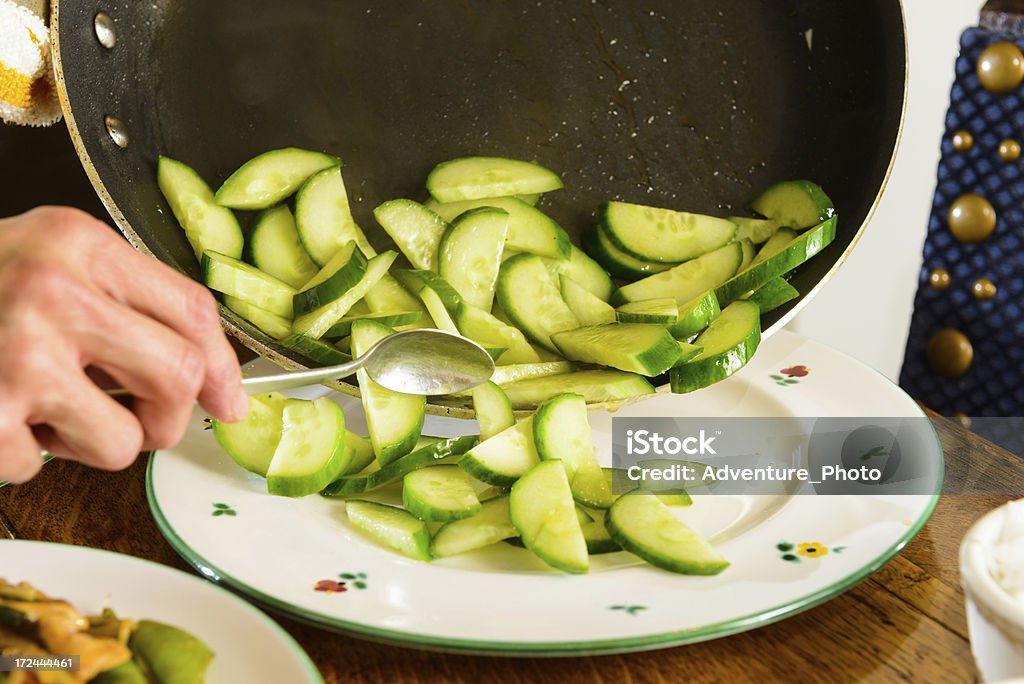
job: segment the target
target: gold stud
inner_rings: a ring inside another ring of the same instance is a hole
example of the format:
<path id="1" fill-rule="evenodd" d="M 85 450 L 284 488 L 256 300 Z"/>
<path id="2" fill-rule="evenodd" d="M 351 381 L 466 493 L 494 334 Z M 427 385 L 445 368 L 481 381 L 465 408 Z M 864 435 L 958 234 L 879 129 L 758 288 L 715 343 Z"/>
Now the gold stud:
<path id="1" fill-rule="evenodd" d="M 1010 162 L 1017 161 L 1021 155 L 1021 147 L 1020 143 L 1012 139 L 1005 139 L 1000 144 L 998 150 L 998 154 L 1003 161 Z"/>
<path id="2" fill-rule="evenodd" d="M 929 275 L 929 283 L 936 289 L 943 290 L 948 288 L 951 283 L 951 277 L 949 273 L 946 269 L 940 267 L 932 270 Z"/>
<path id="3" fill-rule="evenodd" d="M 994 283 L 989 278 L 980 278 L 973 283 L 972 290 L 976 299 L 983 301 L 993 299 L 996 295 L 998 290 Z"/>
<path id="4" fill-rule="evenodd" d="M 972 420 L 966 413 L 958 411 L 954 413 L 954 417 L 964 428 L 969 430 L 972 425 Z"/>
<path id="5" fill-rule="evenodd" d="M 992 93 L 1007 93 L 1016 89 L 1024 80 L 1024 55 L 1014 43 L 1006 41 L 1001 41 L 990 44 L 981 54 L 977 66 L 977 74 L 983 86 Z"/>
<path id="6" fill-rule="evenodd" d="M 953 149 L 957 152 L 968 152 L 972 147 L 974 142 L 972 134 L 968 131 L 961 129 L 953 133 L 952 140 Z"/>
<path id="7" fill-rule="evenodd" d="M 996 213 L 990 202 L 980 195 L 973 193 L 967 193 L 954 200 L 948 212 L 948 225 L 955 238 L 962 243 L 974 244 L 982 242 L 990 236 L 996 227 Z"/>
<path id="8" fill-rule="evenodd" d="M 945 328 L 935 333 L 928 343 L 926 353 L 927 362 L 933 371 L 947 378 L 958 378 L 964 375 L 969 369 L 973 361 L 973 348 L 970 341 L 965 334 L 958 330 L 951 328 Z"/>

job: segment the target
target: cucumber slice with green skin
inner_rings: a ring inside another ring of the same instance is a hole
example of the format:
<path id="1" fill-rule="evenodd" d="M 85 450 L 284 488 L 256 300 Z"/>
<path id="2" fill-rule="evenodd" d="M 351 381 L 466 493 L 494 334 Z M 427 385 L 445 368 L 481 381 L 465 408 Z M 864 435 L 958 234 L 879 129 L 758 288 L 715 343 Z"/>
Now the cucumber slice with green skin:
<path id="1" fill-rule="evenodd" d="M 403 481 L 403 504 L 407 510 L 421 520 L 432 522 L 446 522 L 469 517 L 481 511 L 481 505 L 476 496 L 467 473 L 456 465 L 441 465 L 420 469 L 407 474 Z"/>
<path id="2" fill-rule="evenodd" d="M 352 356 L 342 351 L 336 347 L 321 340 L 303 335 L 293 333 L 281 340 L 282 346 L 289 348 L 315 362 L 324 366 L 342 364 L 352 360 Z"/>
<path id="3" fill-rule="evenodd" d="M 630 281 L 638 280 L 657 273 L 663 272 L 679 264 L 673 263 L 658 263 L 639 259 L 622 251 L 611 242 L 603 228 L 599 225 L 584 234 L 583 245 L 586 251 L 613 276 Z"/>
<path id="4" fill-rule="evenodd" d="M 748 299 L 758 305 L 762 314 L 767 313 L 798 297 L 800 293 L 787 281 L 781 276 L 770 280 L 749 295 Z"/>
<path id="5" fill-rule="evenodd" d="M 596 325 L 616 322 L 616 313 L 614 308 L 582 286 L 562 274 L 558 276 L 562 297 L 568 307 L 581 325 Z"/>
<path id="6" fill-rule="evenodd" d="M 369 313 L 346 316 L 328 330 L 324 337 L 331 338 L 340 338 L 348 336 L 351 332 L 352 325 L 359 320 L 369 320 L 393 328 L 410 325 L 419 321 L 422 315 L 421 311 L 397 311 L 393 312 Z"/>
<path id="7" fill-rule="evenodd" d="M 293 324 L 293 332 L 316 338 L 320 338 L 343 317 L 348 313 L 351 308 L 388 274 L 388 270 L 397 256 L 396 252 L 388 251 L 368 260 L 362 277 L 358 283 L 337 299 L 296 318 Z"/>
<path id="8" fill-rule="evenodd" d="M 779 253 L 789 244 L 798 237 L 797 231 L 787 228 L 780 228 L 761 248 L 749 266 L 756 265 Z"/>
<path id="9" fill-rule="evenodd" d="M 264 310 L 282 317 L 291 318 L 293 313 L 292 301 L 296 292 L 293 287 L 237 259 L 211 251 L 205 251 L 202 260 L 203 281 L 210 289 L 245 301 Z"/>
<path id="10" fill-rule="evenodd" d="M 360 281 L 366 269 L 366 259 L 358 250 L 355 242 L 351 241 L 344 245 L 294 297 L 292 305 L 297 316 L 333 302 L 342 296 Z"/>
<path id="11" fill-rule="evenodd" d="M 430 172 L 426 181 L 427 191 L 440 202 L 450 202 L 488 198 L 500 198 L 520 194 L 544 193 L 562 188 L 563 184 L 558 175 L 536 163 L 497 157 L 465 157 L 441 163 Z"/>
<path id="12" fill-rule="evenodd" d="M 564 467 L 556 461 L 545 461 L 536 465 L 521 477 L 513 486 L 509 498 L 510 518 L 525 546 L 551 566 L 566 572 L 578 574 L 587 572 L 589 568 L 587 546 L 576 513 L 576 509 Z"/>
<path id="13" fill-rule="evenodd" d="M 534 255 L 520 254 L 503 263 L 498 279 L 497 294 L 502 308 L 516 326 L 538 344 L 557 353 L 558 349 L 551 340 L 551 334 L 580 327 L 578 321 L 562 299 L 558 285 L 551 276 L 540 257 Z"/>
<path id="14" fill-rule="evenodd" d="M 390 274 L 386 274 L 366 293 L 365 298 L 361 303 L 366 306 L 366 312 L 358 312 L 354 306 L 350 311 L 351 316 L 367 312 L 378 313 L 388 313 L 396 311 L 420 311 L 420 318 L 412 326 L 419 328 L 435 327 L 434 323 L 421 300 L 413 295 L 395 280 Z"/>
<path id="15" fill-rule="evenodd" d="M 756 255 L 757 251 L 752 242 L 748 239 L 738 241 L 742 250 L 742 258 L 740 266 L 737 272 L 741 272 L 747 269 L 752 263 Z"/>
<path id="16" fill-rule="evenodd" d="M 483 207 L 491 207 L 504 210 L 509 214 L 509 222 L 505 245 L 505 251 L 524 252 L 557 259 L 565 260 L 570 258 L 572 245 L 567 235 L 556 222 L 542 212 L 513 196 L 487 199 L 445 203 L 440 203 L 432 200 L 427 202 L 425 206 L 450 223 L 466 211 Z"/>
<path id="17" fill-rule="evenodd" d="M 404 288 L 418 297 L 429 314 L 436 328 L 459 335 L 459 331 L 452 317 L 462 303 L 461 296 L 448 282 L 433 272 L 420 270 L 396 269 L 392 275 Z"/>
<path id="18" fill-rule="evenodd" d="M 421 439 L 413 452 L 388 464 L 382 465 L 375 471 L 359 475 L 348 475 L 340 477 L 325 487 L 320 494 L 329 497 L 344 497 L 362 494 L 374 490 L 403 478 L 409 473 L 417 469 L 436 465 L 453 463 L 480 441 L 476 435 L 444 439 L 427 443 Z"/>
<path id="19" fill-rule="evenodd" d="M 633 553 L 656 567 L 683 574 L 713 575 L 721 572 L 730 565 L 718 551 L 681 521 L 655 496 L 633 494 L 619 497 L 606 516 L 606 526 L 611 537 L 624 549 Z"/>
<path id="20" fill-rule="evenodd" d="M 615 310 L 616 318 L 620 323 L 644 323 L 668 326 L 676 322 L 679 316 L 679 308 L 674 298 L 658 298 L 625 303 Z"/>
<path id="21" fill-rule="evenodd" d="M 533 439 L 533 418 L 532 416 L 480 443 L 465 453 L 459 461 L 459 466 L 475 478 L 488 484 L 504 487 L 510 486 L 540 461 Z"/>
<path id="22" fill-rule="evenodd" d="M 687 362 L 693 359 L 703 351 L 703 347 L 693 344 L 678 340 L 677 343 L 681 351 L 680 359 L 676 365 L 679 365 Z"/>
<path id="23" fill-rule="evenodd" d="M 721 306 L 726 306 L 775 278 L 797 267 L 821 251 L 833 241 L 836 235 L 837 217 L 834 217 L 800 235 L 775 254 L 752 266 L 716 288 L 716 295 Z"/>
<path id="24" fill-rule="evenodd" d="M 438 274 L 448 282 L 461 296 L 463 300 L 484 311 L 490 311 L 508 227 L 508 214 L 503 210 L 486 207 L 469 211 L 457 217 L 442 239 L 438 251 Z"/>
<path id="25" fill-rule="evenodd" d="M 751 302 L 740 300 L 728 305 L 702 334 L 697 337 L 694 344 L 703 348 L 702 352 L 690 360 L 673 368 L 670 372 L 671 389 L 675 393 L 686 393 L 711 385 L 732 375 L 745 365 L 754 354 L 761 339 L 759 306 Z"/>
<path id="26" fill-rule="evenodd" d="M 281 437 L 267 471 L 267 489 L 270 494 L 292 497 L 300 497 L 319 492 L 337 477 L 347 466 L 352 455 L 345 446 L 345 417 L 339 405 L 327 398 L 323 397 L 313 401 L 289 399 L 285 402 L 282 417 L 283 426 Z"/>
<path id="27" fill-rule="evenodd" d="M 296 220 L 299 237 L 314 262 L 321 266 L 325 266 L 346 243 L 353 241 L 365 257 L 370 258 L 377 254 L 353 219 L 340 167 L 336 166 L 318 172 L 310 177 L 299 190 L 296 197 Z"/>
<path id="28" fill-rule="evenodd" d="M 375 461 L 376 456 L 369 438 L 360 436 L 346 429 L 345 442 L 346 446 L 351 452 L 351 457 L 348 464 L 338 476 L 343 477 L 350 474 L 359 473 Z"/>
<path id="29" fill-rule="evenodd" d="M 570 359 L 607 366 L 652 377 L 665 372 L 679 361 L 680 349 L 677 342 L 663 326 L 637 323 L 615 323 L 597 326 L 587 326 L 554 334 L 551 339 L 563 354 Z"/>
<path id="30" fill-rule="evenodd" d="M 371 440 L 382 467 L 411 452 L 420 436 L 424 422 L 426 397 L 395 392 L 380 386 L 372 380 L 364 369 L 359 369 L 357 375 Z M 352 329 L 352 349 L 355 356 L 362 356 L 375 344 L 394 332 L 391 328 L 368 320 L 355 322 Z"/>
<path id="31" fill-rule="evenodd" d="M 229 309 L 248 321 L 274 339 L 281 339 L 291 334 L 292 324 L 291 319 L 272 313 L 236 297 L 224 295 L 223 302 Z"/>
<path id="32" fill-rule="evenodd" d="M 522 332 L 516 328 L 503 322 L 491 314 L 466 303 L 461 303 L 455 315 L 455 323 L 459 333 L 484 346 L 506 346 L 506 352 L 500 357 L 503 364 L 525 364 L 538 362 L 539 358 L 536 352 L 527 341 Z"/>
<path id="33" fill-rule="evenodd" d="M 425 523 L 401 508 L 363 500 L 351 500 L 346 502 L 346 513 L 349 520 L 355 528 L 381 543 L 415 560 L 427 561 L 431 560 L 430 545 L 430 535 Z"/>
<path id="34" fill-rule="evenodd" d="M 568 260 L 548 259 L 546 264 L 553 275 L 566 277 L 603 301 L 608 301 L 614 289 L 614 285 L 609 275 L 599 263 L 594 260 L 583 251 L 573 245 Z"/>
<path id="35" fill-rule="evenodd" d="M 136 670 L 144 670 L 154 681 L 163 684 L 192 684 L 205 681 L 208 668 L 215 655 L 208 645 L 194 635 L 177 627 L 148 620 L 141 620 L 130 637 L 129 646 L 133 655 L 133 660 L 127 661 L 136 664 Z M 150 681 L 149 677 L 145 677 L 143 681 Z"/>
<path id="36" fill-rule="evenodd" d="M 249 471 L 265 477 L 282 434 L 283 424 L 282 415 L 287 398 L 283 395 L 276 393 L 249 396 L 249 409 L 244 420 L 233 423 L 226 423 L 216 420 L 211 421 L 213 435 L 220 446 L 238 465 Z"/>
<path id="37" fill-rule="evenodd" d="M 779 223 L 770 219 L 762 219 L 743 217 L 730 217 L 729 220 L 737 224 L 738 228 L 735 240 L 740 242 L 744 239 L 749 239 L 753 244 L 758 245 L 762 244 L 772 237 L 781 227 Z"/>
<path id="38" fill-rule="evenodd" d="M 373 212 L 377 221 L 392 239 L 414 268 L 437 271 L 437 254 L 442 238 L 449 227 L 447 222 L 422 204 L 406 199 L 397 199 L 382 203 Z"/>
<path id="39" fill-rule="evenodd" d="M 513 364 L 496 366 L 495 370 L 491 377 L 491 381 L 501 386 L 525 380 L 569 373 L 575 370 L 575 366 L 570 361 L 549 361 L 533 363 Z"/>
<path id="40" fill-rule="evenodd" d="M 805 180 L 795 180 L 776 183 L 765 190 L 751 203 L 751 209 L 782 226 L 798 229 L 803 229 L 815 226 L 831 218 L 835 213 L 834 206 L 831 200 L 818 184 Z"/>
<path id="41" fill-rule="evenodd" d="M 201 259 L 204 252 L 210 250 L 236 258 L 241 258 L 244 242 L 243 234 L 235 215 L 230 210 L 215 203 L 212 190 L 192 168 L 180 162 L 161 156 L 158 161 L 157 176 L 158 185 L 169 205 L 175 218 L 182 227 L 197 259 Z"/>
<path id="42" fill-rule="evenodd" d="M 607 531 L 604 521 L 606 511 L 585 508 L 585 513 L 592 519 L 580 525 L 590 556 L 620 551 L 621 547 L 611 537 Z M 584 510 L 577 506 L 577 511 Z"/>
<path id="43" fill-rule="evenodd" d="M 447 523 L 437 530 L 431 543 L 431 553 L 436 558 L 452 556 L 488 546 L 508 538 L 518 536 L 518 532 L 512 524 L 509 512 L 509 497 L 505 495 L 496 497 L 483 502 L 480 511 L 470 517 Z"/>
<path id="44" fill-rule="evenodd" d="M 340 166 L 341 160 L 336 157 L 318 152 L 296 148 L 284 148 L 263 153 L 246 162 L 231 175 L 216 192 L 215 201 L 219 205 L 236 209 L 255 210 L 265 209 L 279 203 L 292 194 L 312 175 L 329 167 Z"/>
<path id="45" fill-rule="evenodd" d="M 616 370 L 589 370 L 528 379 L 501 386 L 515 408 L 530 408 L 538 405 L 550 397 L 563 392 L 573 392 L 583 395 L 588 404 L 627 399 L 653 393 L 655 389 L 646 378 L 640 375 Z"/>
<path id="46" fill-rule="evenodd" d="M 296 288 L 302 288 L 317 275 L 319 269 L 309 256 L 299 240 L 294 219 L 287 206 L 281 205 L 263 211 L 254 219 L 247 244 L 249 259 L 258 269 Z"/>
<path id="47" fill-rule="evenodd" d="M 658 274 L 653 275 L 622 287 L 613 294 L 611 304 L 620 305 L 627 302 L 673 296 L 679 305 L 688 303 L 708 290 L 716 288 L 735 275 L 742 262 L 742 246 L 738 243 L 729 243 L 715 250 Z"/>
<path id="48" fill-rule="evenodd" d="M 687 338 L 704 330 L 720 313 L 720 306 L 713 290 L 709 290 L 678 308 L 679 314 L 678 319 L 668 327 L 670 334 L 677 339 Z"/>
<path id="49" fill-rule="evenodd" d="M 603 204 L 599 211 L 599 220 L 607 238 L 619 249 L 632 256 L 642 260 L 663 263 L 680 262 L 691 259 L 721 247 L 733 239 L 738 227 L 729 220 L 698 214 L 614 201 Z"/>
<path id="50" fill-rule="evenodd" d="M 542 460 L 560 460 L 565 469 L 570 488 L 576 501 L 595 508 L 608 508 L 613 499 L 595 455 L 584 396 L 573 393 L 566 393 L 552 397 L 539 406 L 534 416 L 533 424 L 536 449 Z"/>
<path id="51" fill-rule="evenodd" d="M 515 417 L 511 403 L 501 388 L 492 381 L 488 381 L 472 389 L 473 405 L 479 427 L 480 436 L 482 440 L 486 440 L 515 425 Z"/>

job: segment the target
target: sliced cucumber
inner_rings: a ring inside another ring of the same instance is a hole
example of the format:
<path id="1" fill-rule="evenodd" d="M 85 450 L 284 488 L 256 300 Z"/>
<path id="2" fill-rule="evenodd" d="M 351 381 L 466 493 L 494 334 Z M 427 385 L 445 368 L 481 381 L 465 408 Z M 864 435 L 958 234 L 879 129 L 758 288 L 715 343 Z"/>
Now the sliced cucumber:
<path id="1" fill-rule="evenodd" d="M 501 388 L 492 381 L 488 381 L 472 389 L 473 405 L 479 427 L 480 436 L 482 440 L 487 440 L 501 432 L 515 425 L 515 417 L 511 403 Z"/>
<path id="2" fill-rule="evenodd" d="M 413 295 L 403 287 L 389 274 L 385 274 L 366 294 L 363 302 L 367 307 L 367 312 L 378 313 L 401 311 L 420 311 L 420 317 L 414 326 L 420 328 L 435 326 L 421 300 Z M 350 312 L 353 315 L 358 315 L 354 307 Z"/>
<path id="3" fill-rule="evenodd" d="M 520 254 L 508 260 L 502 265 L 498 280 L 498 299 L 504 311 L 518 328 L 537 343 L 552 351 L 558 351 L 551 339 L 551 334 L 579 327 L 579 323 L 562 298 L 558 286 L 546 268 L 542 259 L 534 255 Z"/>
<path id="4" fill-rule="evenodd" d="M 421 311 L 399 311 L 397 312 L 390 312 L 370 313 L 346 316 L 328 330 L 324 337 L 333 338 L 341 338 L 349 335 L 354 322 L 358 320 L 369 320 L 393 328 L 410 325 L 419 321 L 422 315 Z"/>
<path id="5" fill-rule="evenodd" d="M 528 194 L 522 194 L 516 195 L 516 198 L 531 206 L 535 206 L 538 202 L 542 196 L 542 193 L 530 193 Z"/>
<path id="6" fill-rule="evenodd" d="M 608 238 L 604 229 L 600 225 L 584 233 L 583 242 L 584 248 L 598 263 L 608 270 L 613 276 L 631 281 L 641 279 L 651 275 L 665 271 L 678 264 L 672 263 L 658 263 L 639 259 L 624 252 L 614 245 Z"/>
<path id="7" fill-rule="evenodd" d="M 267 470 L 267 489 L 270 494 L 292 497 L 300 497 L 318 492 L 335 479 L 346 467 L 352 455 L 345 445 L 345 418 L 340 406 L 325 396 L 313 401 L 291 399 L 285 400 L 282 417 L 283 426 L 281 437 Z"/>
<path id="8" fill-rule="evenodd" d="M 269 312 L 246 301 L 229 295 L 223 295 L 224 305 L 274 339 L 281 339 L 291 334 L 292 323 L 291 319 Z"/>
<path id="9" fill-rule="evenodd" d="M 210 250 L 203 253 L 202 264 L 204 283 L 212 290 L 240 299 L 271 313 L 290 319 L 293 314 L 292 301 L 296 292 L 293 287 L 237 259 Z"/>
<path id="10" fill-rule="evenodd" d="M 709 290 L 687 303 L 679 306 L 679 315 L 677 320 L 669 326 L 669 331 L 672 336 L 678 339 L 687 338 L 704 330 L 720 313 L 720 306 L 713 290 Z"/>
<path id="11" fill-rule="evenodd" d="M 438 251 L 438 274 L 448 282 L 461 296 L 463 300 L 484 311 L 490 311 L 508 227 L 508 214 L 503 210 L 487 207 L 468 211 L 456 218 L 442 239 Z"/>
<path id="12" fill-rule="evenodd" d="M 569 373 L 575 370 L 575 366 L 570 361 L 547 361 L 543 362 L 502 365 L 496 366 L 495 370 L 491 377 L 491 381 L 501 386 L 525 380 Z"/>
<path id="13" fill-rule="evenodd" d="M 598 508 L 607 508 L 613 503 L 611 493 L 595 455 L 587 413 L 586 401 L 581 394 L 566 393 L 552 397 L 539 406 L 534 416 L 534 438 L 537 451 L 542 460 L 560 460 L 564 466 L 573 497 L 582 504 Z"/>
<path id="14" fill-rule="evenodd" d="M 595 325 L 616 322 L 616 313 L 614 308 L 579 284 L 563 274 L 559 276 L 560 291 L 566 304 L 581 325 Z"/>
<path id="15" fill-rule="evenodd" d="M 761 248 L 749 266 L 753 266 L 758 264 L 779 253 L 798 236 L 797 232 L 788 228 L 780 228 Z"/>
<path id="16" fill-rule="evenodd" d="M 548 259 L 546 264 L 553 275 L 566 277 L 603 301 L 608 301 L 614 289 L 614 285 L 609 275 L 599 263 L 594 260 L 583 251 L 573 245 L 568 260 L 558 259 Z"/>
<path id="17" fill-rule="evenodd" d="M 363 368 L 356 372 L 372 444 L 382 467 L 411 452 L 420 436 L 424 421 L 426 400 L 424 396 L 399 393 L 380 386 L 372 380 Z M 352 328 L 352 350 L 356 357 L 363 355 L 375 344 L 394 332 L 391 328 L 368 320 L 355 322 Z"/>
<path id="18" fill-rule="evenodd" d="M 590 555 L 596 555 L 620 551 L 621 547 L 612 539 L 606 528 L 604 521 L 607 512 L 601 510 L 587 509 L 586 513 L 592 520 L 585 522 L 581 522 L 580 526 Z M 577 506 L 578 511 L 583 509 Z"/>
<path id="19" fill-rule="evenodd" d="M 569 359 L 607 366 L 652 377 L 661 374 L 676 364 L 680 358 L 680 349 L 676 341 L 663 326 L 637 323 L 613 323 L 596 326 L 588 326 L 553 334 L 551 339 L 562 353 Z"/>
<path id="20" fill-rule="evenodd" d="M 531 416 L 519 423 L 478 444 L 463 455 L 458 465 L 480 481 L 497 486 L 510 486 L 520 477 L 540 461 L 536 450 L 533 437 L 533 417 Z"/>
<path id="21" fill-rule="evenodd" d="M 512 524 L 509 513 L 509 496 L 499 496 L 483 502 L 479 512 L 470 517 L 447 523 L 437 530 L 431 543 L 431 551 L 435 559 L 463 553 L 494 544 L 510 537 L 518 537 L 518 532 Z"/>
<path id="22" fill-rule="evenodd" d="M 735 275 L 742 261 L 742 246 L 738 243 L 730 243 L 722 247 L 672 268 L 662 273 L 656 274 L 622 287 L 613 294 L 612 304 L 621 304 L 626 302 L 665 297 L 674 297 L 678 305 L 686 304 L 710 289 L 714 289 Z"/>
<path id="23" fill-rule="evenodd" d="M 668 326 L 676 322 L 679 316 L 679 308 L 675 299 L 670 297 L 630 302 L 622 305 L 615 310 L 617 321 L 625 323 L 644 323 Z"/>
<path id="24" fill-rule="evenodd" d="M 589 568 L 587 546 L 576 513 L 576 509 L 564 467 L 556 461 L 545 461 L 534 466 L 513 485 L 509 500 L 510 517 L 525 546 L 551 566 L 569 573 L 586 573 Z"/>
<path id="25" fill-rule="evenodd" d="M 336 157 L 318 152 L 294 148 L 284 148 L 263 153 L 246 162 L 230 176 L 216 192 L 215 200 L 219 205 L 236 209 L 258 210 L 267 208 L 280 202 L 293 193 L 312 175 L 326 168 L 340 165 L 341 161 Z"/>
<path id="26" fill-rule="evenodd" d="M 677 343 L 681 351 L 680 358 L 676 365 L 680 365 L 693 359 L 703 351 L 703 347 L 698 346 L 678 339 Z"/>
<path id="27" fill-rule="evenodd" d="M 351 500 L 346 503 L 346 513 L 349 520 L 355 528 L 388 547 L 416 560 L 427 561 L 431 560 L 430 545 L 430 535 L 425 523 L 401 508 L 363 500 Z"/>
<path id="28" fill-rule="evenodd" d="M 340 298 L 360 281 L 366 269 L 366 259 L 358 249 L 354 241 L 349 241 L 315 274 L 294 297 L 293 305 L 296 316 L 326 305 Z"/>
<path id="29" fill-rule="evenodd" d="M 562 260 L 571 259 L 572 246 L 567 234 L 550 217 L 526 203 L 514 197 L 495 198 L 447 203 L 429 201 L 424 205 L 449 223 L 465 212 L 479 207 L 491 207 L 505 210 L 509 215 L 509 223 L 505 246 L 506 251 L 524 252 Z"/>
<path id="30" fill-rule="evenodd" d="M 421 520 L 433 522 L 445 522 L 469 517 L 481 511 L 481 505 L 476 496 L 467 473 L 456 465 L 439 465 L 416 470 L 406 475 L 403 481 L 403 504 L 407 510 Z"/>
<path id="31" fill-rule="evenodd" d="M 397 256 L 397 252 L 387 251 L 373 258 L 368 261 L 363 275 L 359 282 L 339 298 L 301 316 L 295 319 L 293 326 L 294 332 L 316 338 L 320 338 L 344 316 L 362 298 L 387 275 L 389 268 Z"/>
<path id="32" fill-rule="evenodd" d="M 376 456 L 373 449 L 372 444 L 368 438 L 357 435 L 346 429 L 345 441 L 346 447 L 353 453 L 347 466 L 339 475 L 339 477 L 361 472 L 375 461 Z"/>
<path id="33" fill-rule="evenodd" d="M 670 373 L 671 388 L 674 393 L 686 393 L 711 385 L 732 375 L 746 364 L 753 355 L 761 339 L 760 322 L 760 311 L 757 305 L 751 302 L 740 300 L 728 305 L 722 312 L 696 340 L 694 344 L 703 348 L 702 352 L 690 360 L 673 368 Z"/>
<path id="34" fill-rule="evenodd" d="M 719 248 L 733 239 L 738 227 L 729 220 L 704 215 L 614 201 L 603 205 L 599 212 L 601 225 L 607 237 L 616 247 L 630 255 L 643 260 L 663 263 L 685 261 Z"/>
<path id="35" fill-rule="evenodd" d="M 499 357 L 503 364 L 526 364 L 539 362 L 539 357 L 520 330 L 503 322 L 489 313 L 463 302 L 455 313 L 455 323 L 459 333 L 484 346 L 504 346 L 507 350 Z"/>
<path id="36" fill-rule="evenodd" d="M 301 288 L 317 275 L 318 267 L 311 259 L 299 240 L 294 219 L 287 206 L 281 205 L 262 211 L 254 220 L 251 228 L 247 245 L 250 261 L 260 270 L 296 288 Z"/>
<path id="37" fill-rule="evenodd" d="M 833 203 L 819 185 L 806 180 L 795 180 L 776 183 L 760 194 L 751 204 L 751 208 L 761 215 L 776 222 L 780 225 L 797 229 L 809 228 L 827 220 L 835 214 Z"/>
<path id="38" fill-rule="evenodd" d="M 325 266 L 346 243 L 353 241 L 365 257 L 370 258 L 377 254 L 353 219 L 346 190 L 343 181 L 340 166 L 335 166 L 318 172 L 307 180 L 298 191 L 296 198 L 296 220 L 299 237 L 312 259 L 320 266 Z"/>
<path id="39" fill-rule="evenodd" d="M 753 244 L 758 245 L 764 243 L 774 235 L 780 227 L 778 222 L 768 219 L 761 219 L 742 217 L 730 217 L 729 220 L 737 224 L 738 230 L 735 238 L 738 242 L 744 239 L 750 239 Z"/>
<path id="40" fill-rule="evenodd" d="M 220 446 L 237 464 L 249 471 L 265 477 L 275 451 L 282 435 L 283 423 L 282 415 L 287 398 L 283 395 L 276 393 L 249 396 L 249 409 L 244 420 L 233 423 L 226 423 L 216 420 L 211 421 L 213 435 Z"/>
<path id="41" fill-rule="evenodd" d="M 624 549 L 633 553 L 653 565 L 669 571 L 685 574 L 710 575 L 721 573 L 730 564 L 710 544 L 695 533 L 679 519 L 657 497 L 640 494 L 631 494 L 618 498 L 607 514 L 605 522 L 611 537 Z"/>
<path id="42" fill-rule="evenodd" d="M 756 255 L 757 251 L 752 242 L 748 239 L 744 239 L 739 241 L 742 251 L 742 258 L 740 266 L 737 272 L 741 272 L 747 269 L 752 263 Z"/>
<path id="43" fill-rule="evenodd" d="M 157 182 L 176 219 L 183 229 L 197 259 L 201 259 L 204 252 L 210 250 L 236 258 L 241 258 L 244 241 L 242 231 L 234 214 L 230 210 L 215 203 L 212 190 L 192 168 L 180 162 L 161 156 L 158 161 Z"/>
<path id="44" fill-rule="evenodd" d="M 461 296 L 442 278 L 433 272 L 420 270 L 396 269 L 392 275 L 402 286 L 418 297 L 429 314 L 436 328 L 459 335 L 459 331 L 452 317 L 462 303 Z"/>
<path id="45" fill-rule="evenodd" d="M 321 365 L 338 365 L 352 360 L 352 356 L 342 351 L 336 347 L 321 340 L 296 333 L 292 333 L 281 340 L 282 346 L 286 347 Z"/>
<path id="46" fill-rule="evenodd" d="M 798 297 L 800 293 L 787 281 L 781 276 L 770 280 L 749 295 L 748 299 L 758 305 L 762 314 L 767 313 Z"/>
<path id="47" fill-rule="evenodd" d="M 440 202 L 449 202 L 487 198 L 498 198 L 520 194 L 544 193 L 562 188 L 564 184 L 555 173 L 535 163 L 496 157 L 465 157 L 441 163 L 429 173 L 426 184 L 430 194 Z"/>
<path id="48" fill-rule="evenodd" d="M 414 268 L 436 271 L 438 249 L 442 238 L 448 228 L 447 222 L 425 206 L 411 200 L 399 199 L 386 202 L 374 209 L 374 217 L 392 239 Z"/>
<path id="49" fill-rule="evenodd" d="M 640 375 L 616 370 L 589 370 L 528 379 L 501 386 L 515 408 L 532 408 L 550 397 L 563 392 L 573 392 L 583 395 L 588 404 L 627 399 L 653 393 L 655 389 L 646 378 Z"/>

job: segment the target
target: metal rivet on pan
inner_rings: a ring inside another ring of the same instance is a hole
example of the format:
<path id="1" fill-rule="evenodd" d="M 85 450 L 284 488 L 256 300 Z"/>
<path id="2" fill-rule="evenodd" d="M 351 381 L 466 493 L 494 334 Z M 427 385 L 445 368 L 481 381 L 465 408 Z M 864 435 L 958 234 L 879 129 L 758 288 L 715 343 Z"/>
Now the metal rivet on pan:
<path id="1" fill-rule="evenodd" d="M 105 126 L 108 134 L 112 141 L 120 148 L 126 148 L 128 144 L 129 140 L 126 128 L 122 121 L 115 117 L 108 115 L 104 119 Z"/>
<path id="2" fill-rule="evenodd" d="M 113 48 L 117 41 L 117 37 L 113 19 L 107 14 L 103 12 L 99 12 L 95 17 L 94 22 L 94 30 L 97 38 L 101 45 L 109 49 Z"/>

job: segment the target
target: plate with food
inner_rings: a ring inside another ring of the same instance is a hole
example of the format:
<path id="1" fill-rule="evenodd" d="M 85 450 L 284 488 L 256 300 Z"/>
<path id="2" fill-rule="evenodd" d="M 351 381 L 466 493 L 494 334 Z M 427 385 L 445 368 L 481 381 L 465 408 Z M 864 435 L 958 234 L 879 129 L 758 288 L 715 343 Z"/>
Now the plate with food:
<path id="1" fill-rule="evenodd" d="M 296 642 L 270 618 L 236 596 L 188 574 L 138 558 L 78 546 L 19 540 L 0 542 L 3 575 L 0 579 L 0 655 L 38 659 L 37 663 L 79 668 L 73 672 L 48 672 L 47 680 L 37 680 L 30 671 L 0 672 L 0 682 L 77 682 L 150 684 L 175 681 L 215 684 L 242 681 L 323 682 L 316 668 Z"/>

